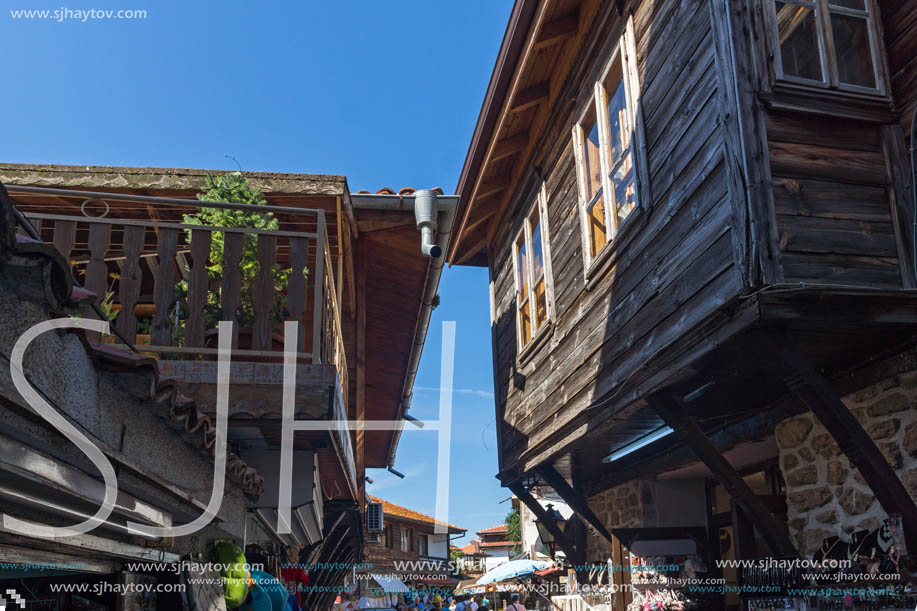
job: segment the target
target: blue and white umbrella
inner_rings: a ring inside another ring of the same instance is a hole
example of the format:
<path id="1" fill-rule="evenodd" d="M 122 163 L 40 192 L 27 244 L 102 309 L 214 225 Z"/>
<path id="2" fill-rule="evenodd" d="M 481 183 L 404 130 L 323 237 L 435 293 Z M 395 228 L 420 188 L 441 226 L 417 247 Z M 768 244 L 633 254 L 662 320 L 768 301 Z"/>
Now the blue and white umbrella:
<path id="1" fill-rule="evenodd" d="M 476 585 L 483 585 L 532 575 L 537 571 L 545 569 L 552 566 L 553 562 L 525 559 L 518 559 L 500 565 L 490 570 L 477 580 Z"/>

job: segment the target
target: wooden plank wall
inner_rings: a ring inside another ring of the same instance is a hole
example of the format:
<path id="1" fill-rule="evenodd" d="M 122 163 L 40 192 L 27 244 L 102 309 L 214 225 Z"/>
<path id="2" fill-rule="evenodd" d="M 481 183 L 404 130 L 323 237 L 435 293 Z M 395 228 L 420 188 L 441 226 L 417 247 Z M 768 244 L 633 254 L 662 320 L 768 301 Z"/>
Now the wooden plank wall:
<path id="1" fill-rule="evenodd" d="M 902 282 L 888 193 L 888 178 L 879 125 L 843 119 L 770 111 L 766 116 L 776 216 L 785 281 L 890 288 L 901 288 Z"/>
<path id="2" fill-rule="evenodd" d="M 881 0 L 880 5 L 892 92 L 899 115 L 899 120 L 907 135 L 910 128 L 911 113 L 917 104 L 917 0 Z"/>
<path id="3" fill-rule="evenodd" d="M 496 237 L 491 258 L 494 297 L 497 416 L 501 416 L 502 468 L 511 467 L 522 451 L 548 439 L 598 398 L 608 397 L 644 370 L 662 351 L 739 293 L 743 284 L 735 261 L 727 171 L 724 162 L 724 136 L 712 29 L 707 0 L 643 0 L 633 14 L 653 202 L 644 219 L 638 225 L 612 267 L 588 288 L 584 276 L 576 172 L 570 132 L 574 119 L 569 103 L 553 115 L 552 130 L 538 155 L 544 158 L 556 315 L 551 337 L 527 362 L 517 363 L 511 242 L 537 190 L 537 184 L 520 185 L 515 202 Z M 585 96 L 597 71 L 611 56 L 597 51 L 576 61 L 584 66 L 570 94 Z M 621 21 L 615 18 L 607 29 L 595 29 L 591 37 L 614 41 L 620 33 Z M 606 418 L 615 408 L 601 410 Z"/>

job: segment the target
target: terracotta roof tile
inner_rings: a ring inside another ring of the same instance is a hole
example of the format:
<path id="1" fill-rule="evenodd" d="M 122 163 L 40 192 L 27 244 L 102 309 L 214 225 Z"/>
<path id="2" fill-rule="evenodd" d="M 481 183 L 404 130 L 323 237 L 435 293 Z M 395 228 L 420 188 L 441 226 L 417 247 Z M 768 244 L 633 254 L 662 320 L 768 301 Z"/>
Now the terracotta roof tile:
<path id="1" fill-rule="evenodd" d="M 421 513 L 385 500 L 368 494 L 367 497 L 370 502 L 381 503 L 383 507 L 383 513 L 386 517 L 389 515 L 427 524 L 434 525 L 439 522 L 432 517 Z M 465 532 L 467 529 L 447 523 L 443 523 L 450 529 L 459 532 Z"/>
<path id="2" fill-rule="evenodd" d="M 412 195 L 417 189 L 410 187 L 406 187 L 402 188 L 396 192 L 393 188 L 385 187 L 375 191 L 375 195 L 394 195 L 405 196 Z M 436 187 L 431 189 L 441 195 L 444 194 L 444 190 L 440 187 Z M 362 189 L 354 193 L 361 194 L 371 194 L 370 190 Z"/>
<path id="3" fill-rule="evenodd" d="M 496 533 L 501 533 L 507 530 L 506 524 L 502 524 L 490 527 L 477 531 L 477 535 Z"/>
<path id="4" fill-rule="evenodd" d="M 514 546 L 519 544 L 519 541 L 502 540 L 498 541 L 488 541 L 480 543 L 480 548 L 503 547 Z"/>

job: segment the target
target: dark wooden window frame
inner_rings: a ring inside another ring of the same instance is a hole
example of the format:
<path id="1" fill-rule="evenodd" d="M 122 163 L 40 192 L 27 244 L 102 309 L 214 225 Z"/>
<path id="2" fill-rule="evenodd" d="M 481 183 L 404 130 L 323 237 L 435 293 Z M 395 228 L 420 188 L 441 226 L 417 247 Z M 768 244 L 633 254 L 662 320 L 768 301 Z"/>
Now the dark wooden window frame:
<path id="1" fill-rule="evenodd" d="M 410 528 L 401 528 L 400 549 L 403 552 L 413 552 L 415 547 L 414 540 L 414 529 Z M 407 548 L 405 548 L 405 543 L 407 544 Z"/>
<path id="2" fill-rule="evenodd" d="M 424 557 L 429 556 L 429 539 L 427 534 L 421 533 L 416 533 L 417 543 L 417 550 L 419 555 Z"/>
<path id="3" fill-rule="evenodd" d="M 550 234 L 547 210 L 547 196 L 545 184 L 543 180 L 535 195 L 534 200 L 527 209 L 522 221 L 522 226 L 516 233 L 512 242 L 513 278 L 515 290 L 514 308 L 516 321 L 517 354 L 520 362 L 526 360 L 551 332 L 554 318 L 554 297 L 550 250 Z M 546 316 L 544 323 L 535 330 L 535 293 L 532 251 L 532 229 L 530 220 L 535 209 L 538 211 L 541 228 L 541 244 L 543 260 L 542 274 L 545 284 L 545 294 Z M 528 255 L 526 272 L 528 279 L 528 293 L 526 297 L 530 320 L 533 330 L 528 341 L 523 343 L 522 330 L 522 323 L 519 304 L 519 295 L 521 288 L 519 284 L 518 241 L 523 236 Z"/>
<path id="4" fill-rule="evenodd" d="M 876 102 L 887 104 L 890 100 L 881 22 L 875 0 L 865 0 L 866 11 L 841 7 L 831 4 L 830 0 L 780 0 L 787 3 L 807 7 L 813 10 L 817 30 L 819 58 L 823 77 L 821 81 L 784 74 L 777 24 L 776 0 L 762 0 L 767 34 L 767 55 L 770 59 L 771 84 L 776 92 L 804 97 L 808 94 L 815 94 L 812 100 L 814 104 L 826 97 L 854 103 L 859 99 L 867 104 Z M 838 76 L 837 57 L 834 51 L 833 32 L 831 26 L 831 18 L 833 14 L 854 16 L 866 20 L 876 88 L 841 83 Z"/>
<path id="5" fill-rule="evenodd" d="M 615 257 L 614 253 L 628 241 L 636 228 L 644 223 L 651 202 L 641 97 L 642 90 L 636 63 L 636 49 L 633 18 L 629 16 L 621 36 L 614 42 L 609 59 L 596 79 L 589 81 L 593 87 L 585 100 L 580 103 L 572 133 L 579 198 L 578 203 L 582 240 L 584 271 L 587 284 L 591 285 L 590 279 L 599 276 Z M 614 203 L 608 198 L 612 190 L 608 176 L 609 170 L 606 154 L 608 128 L 607 123 L 607 97 L 603 83 L 617 60 L 622 64 L 622 79 L 625 85 L 626 108 L 631 131 L 631 153 L 635 172 L 636 202 L 634 210 L 615 228 L 612 220 L 616 213 Z M 582 148 L 585 136 L 581 125 L 591 110 L 600 124 L 600 163 L 602 170 L 602 192 L 605 199 L 606 242 L 593 257 L 591 253 L 587 209 L 585 175 L 585 169 Z"/>

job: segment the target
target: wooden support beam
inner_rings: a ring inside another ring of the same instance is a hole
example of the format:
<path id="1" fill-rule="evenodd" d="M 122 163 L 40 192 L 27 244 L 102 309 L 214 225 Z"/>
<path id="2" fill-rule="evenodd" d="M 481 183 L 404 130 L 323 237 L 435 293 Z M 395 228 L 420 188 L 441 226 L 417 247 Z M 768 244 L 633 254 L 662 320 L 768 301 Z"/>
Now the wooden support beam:
<path id="1" fill-rule="evenodd" d="M 508 175 L 502 175 L 490 180 L 482 182 L 478 189 L 476 196 L 476 200 L 482 200 L 494 194 L 501 192 L 510 186 L 511 182 L 511 177 Z M 471 217 L 469 217 L 469 222 L 471 222 Z"/>
<path id="2" fill-rule="evenodd" d="M 500 141 L 496 144 L 490 161 L 496 161 L 510 156 L 525 149 L 528 145 L 529 139 L 529 132 L 524 132 Z"/>
<path id="3" fill-rule="evenodd" d="M 717 449 L 687 411 L 682 403 L 664 392 L 656 392 L 645 399 L 649 406 L 655 410 L 660 417 L 684 442 L 688 444 L 716 478 L 727 490 L 738 505 L 749 517 L 774 554 L 780 556 L 798 556 L 794 546 L 767 508 L 754 492 Z"/>
<path id="4" fill-rule="evenodd" d="M 545 524 L 554 536 L 557 543 L 565 554 L 568 562 L 579 562 L 584 559 L 585 554 L 578 550 L 571 539 L 562 531 L 558 527 L 552 516 L 549 516 L 547 511 L 529 492 L 520 482 L 515 482 L 508 486 L 513 493 L 535 514 L 538 520 Z"/>
<path id="5" fill-rule="evenodd" d="M 795 376 L 790 382 L 791 387 L 837 442 L 839 447 L 851 464 L 858 469 L 886 513 L 901 515 L 909 554 L 917 554 L 917 506 L 891 466 L 873 440 L 831 387 L 794 343 L 782 337 L 776 339 L 762 334 L 758 339 L 766 351 L 786 364 Z"/>
<path id="6" fill-rule="evenodd" d="M 529 87 L 521 91 L 513 98 L 511 109 L 515 113 L 541 103 L 549 98 L 550 90 L 548 82 L 542 82 Z"/>
<path id="7" fill-rule="evenodd" d="M 542 26 L 536 39 L 534 47 L 538 49 L 546 47 L 571 37 L 576 34 L 579 28 L 579 19 L 577 14 L 573 14 L 547 23 Z"/>
<path id="8" fill-rule="evenodd" d="M 550 465 L 543 465 L 536 468 L 536 471 L 575 512 L 576 517 L 584 520 L 610 542 L 614 542 L 611 534 L 601 521 L 589 507 L 584 496 L 576 493 L 573 487 Z"/>

